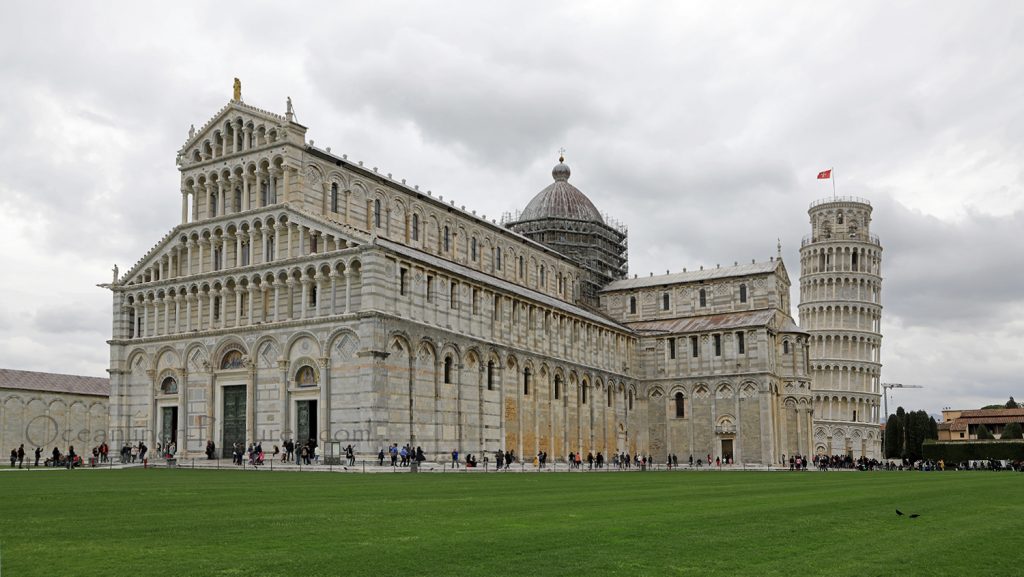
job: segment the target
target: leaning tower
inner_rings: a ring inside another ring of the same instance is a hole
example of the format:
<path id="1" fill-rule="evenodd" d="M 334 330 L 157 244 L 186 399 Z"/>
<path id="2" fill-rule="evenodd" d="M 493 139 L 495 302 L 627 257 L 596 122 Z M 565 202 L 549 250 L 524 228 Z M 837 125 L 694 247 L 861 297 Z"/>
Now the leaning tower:
<path id="1" fill-rule="evenodd" d="M 831 197 L 812 203 L 809 209 L 811 234 L 803 238 L 801 249 L 800 303 L 799 308 L 800 324 L 811 335 L 809 351 L 814 399 L 814 440 L 816 452 L 881 459 L 879 419 L 880 393 L 881 247 L 878 237 L 870 233 L 872 208 L 867 200 L 849 197 Z"/>

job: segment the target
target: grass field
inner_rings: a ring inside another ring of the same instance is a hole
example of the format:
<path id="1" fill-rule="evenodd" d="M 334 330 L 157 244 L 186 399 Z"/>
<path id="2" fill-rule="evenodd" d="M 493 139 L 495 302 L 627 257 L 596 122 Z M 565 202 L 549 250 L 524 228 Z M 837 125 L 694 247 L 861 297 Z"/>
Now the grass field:
<path id="1" fill-rule="evenodd" d="M 737 472 L 486 474 L 353 474 L 138 469 L 118 471 L 41 471 L 0 473 L 0 562 L 4 576 L 215 575 L 579 575 L 959 575 L 1018 575 L 1024 571 L 1018 538 L 1024 528 L 1024 475 L 1011 473 L 743 473 Z M 921 514 L 920 518 L 897 517 L 895 509 Z"/>

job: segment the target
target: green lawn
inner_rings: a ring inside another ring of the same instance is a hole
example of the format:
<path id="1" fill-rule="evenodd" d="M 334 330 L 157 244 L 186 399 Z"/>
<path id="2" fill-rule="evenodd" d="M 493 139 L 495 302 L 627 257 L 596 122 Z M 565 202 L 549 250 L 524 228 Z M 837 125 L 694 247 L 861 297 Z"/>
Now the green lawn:
<path id="1" fill-rule="evenodd" d="M 138 469 L 119 471 L 41 471 L 0 473 L 0 575 L 86 576 L 133 575 L 491 575 L 857 575 L 1011 575 L 1024 573 L 1018 538 L 1024 528 L 1024 474 L 979 472 L 911 473 L 741 473 L 737 472 L 484 474 L 366 474 Z M 922 514 L 917 520 L 896 516 L 894 509 Z"/>

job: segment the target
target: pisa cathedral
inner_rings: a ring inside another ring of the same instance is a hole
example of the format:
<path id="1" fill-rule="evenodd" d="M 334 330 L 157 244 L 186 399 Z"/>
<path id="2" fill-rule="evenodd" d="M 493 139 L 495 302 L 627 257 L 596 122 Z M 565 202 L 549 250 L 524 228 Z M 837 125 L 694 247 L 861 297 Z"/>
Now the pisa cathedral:
<path id="1" fill-rule="evenodd" d="M 627 276 L 627 230 L 604 215 L 570 182 L 570 169 L 560 158 L 549 183 L 522 211 L 496 221 L 308 142 L 290 107 L 282 116 L 244 103 L 236 84 L 235 97 L 189 137 L 179 152 L 181 220 L 133 266 L 106 286 L 113 293 L 113 335 L 110 343 L 110 424 L 112 441 L 175 442 L 184 456 L 202 456 L 208 440 L 229 454 L 233 443 L 317 439 L 328 456 L 350 443 L 364 455 L 394 443 L 420 446 L 434 460 L 452 452 L 485 454 L 501 448 L 529 458 L 542 450 L 558 461 L 571 452 L 648 454 L 661 463 L 670 454 L 768 465 L 794 454 L 849 452 L 854 456 L 880 457 L 878 438 L 878 245 L 868 233 L 869 205 L 824 203 L 811 209 L 813 234 L 801 250 L 802 329 L 791 316 L 789 274 L 781 259 L 637 278 Z M 853 238 L 837 208 L 858 224 Z"/>

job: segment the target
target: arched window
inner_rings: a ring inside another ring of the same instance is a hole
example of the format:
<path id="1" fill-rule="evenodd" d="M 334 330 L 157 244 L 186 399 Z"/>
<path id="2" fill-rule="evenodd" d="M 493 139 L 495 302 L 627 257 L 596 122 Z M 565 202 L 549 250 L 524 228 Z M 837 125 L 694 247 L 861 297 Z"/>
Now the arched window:
<path id="1" fill-rule="evenodd" d="M 678 418 L 683 418 L 685 415 L 685 400 L 682 392 L 677 392 L 674 397 L 675 409 L 675 416 Z"/>
<path id="2" fill-rule="evenodd" d="M 662 297 L 662 309 L 666 311 L 669 310 L 670 306 L 670 297 L 669 293 L 665 292 Z"/>
<path id="3" fill-rule="evenodd" d="M 316 377 L 314 369 L 308 365 L 304 365 L 296 372 L 295 379 L 295 385 L 302 387 L 316 386 Z"/>
<path id="4" fill-rule="evenodd" d="M 628 410 L 633 410 L 634 394 L 632 390 L 629 392 L 628 399 Z"/>
<path id="5" fill-rule="evenodd" d="M 215 296 L 213 303 L 213 316 L 214 320 L 219 320 L 221 317 L 221 308 L 222 300 L 220 296 Z"/>
<path id="6" fill-rule="evenodd" d="M 741 284 L 739 288 L 739 295 L 740 303 L 747 303 L 747 284 Z"/>
<path id="7" fill-rule="evenodd" d="M 501 247 L 495 247 L 494 252 L 494 259 L 496 268 L 499 272 L 503 269 L 502 264 L 502 251 Z"/>
<path id="8" fill-rule="evenodd" d="M 444 362 L 443 377 L 444 383 L 448 384 L 452 383 L 452 368 L 453 362 L 451 356 L 446 356 Z"/>
<path id="9" fill-rule="evenodd" d="M 789 354 L 790 350 L 790 348 L 788 340 L 784 340 L 783 343 L 783 353 L 785 354 Z"/>
<path id="10" fill-rule="evenodd" d="M 561 384 L 562 384 L 560 375 L 556 375 L 554 381 L 554 399 L 559 400 L 561 396 Z"/>
<path id="11" fill-rule="evenodd" d="M 458 295 L 458 283 L 451 281 L 450 304 L 450 309 L 457 309 L 459 304 Z"/>
<path id="12" fill-rule="evenodd" d="M 722 342 L 720 333 L 713 335 L 714 345 L 714 350 L 715 356 L 721 356 L 722 352 Z"/>
<path id="13" fill-rule="evenodd" d="M 706 289 L 702 288 L 699 291 L 699 307 L 707 307 L 707 300 Z"/>
<path id="14" fill-rule="evenodd" d="M 238 369 L 243 367 L 243 356 L 241 352 L 237 350 L 231 350 L 222 357 L 220 368 L 223 370 L 234 369 Z"/>
<path id="15" fill-rule="evenodd" d="M 311 307 L 316 307 L 317 303 L 317 295 L 318 297 L 317 288 L 317 284 L 311 284 L 309 288 L 309 301 L 308 305 Z"/>
<path id="16" fill-rule="evenodd" d="M 381 203 L 380 199 L 374 199 L 374 225 L 377 229 L 381 227 Z"/>
<path id="17" fill-rule="evenodd" d="M 217 216 L 217 194 L 213 192 L 210 196 L 209 214 L 211 218 Z"/>
<path id="18" fill-rule="evenodd" d="M 173 376 L 168 376 L 162 381 L 160 389 L 162 394 L 170 395 L 178 393 L 178 385 L 176 380 Z"/>
<path id="19" fill-rule="evenodd" d="M 487 367 L 487 386 L 488 390 L 494 390 L 494 373 L 495 365 L 494 361 L 489 361 Z"/>
<path id="20" fill-rule="evenodd" d="M 412 240 L 419 241 L 419 219 L 418 214 L 413 213 L 412 217 L 411 230 Z"/>
<path id="21" fill-rule="evenodd" d="M 631 314 L 636 314 L 637 312 L 637 300 L 635 296 L 631 296 L 629 302 L 630 315 Z"/>
<path id="22" fill-rule="evenodd" d="M 523 256 L 519 256 L 519 278 L 523 278 L 525 274 L 525 261 Z"/>
<path id="23" fill-rule="evenodd" d="M 448 226 L 446 225 L 443 230 L 443 251 L 447 253 L 450 249 L 450 231 Z"/>
<path id="24" fill-rule="evenodd" d="M 523 383 L 523 394 L 528 396 L 530 392 L 531 378 L 531 371 L 529 367 L 524 368 L 523 375 L 524 378 Z"/>
<path id="25" fill-rule="evenodd" d="M 539 271 L 540 288 L 542 289 L 546 288 L 546 270 L 544 265 L 541 265 Z"/>
<path id="26" fill-rule="evenodd" d="M 581 388 L 582 401 L 582 404 L 586 404 L 587 402 L 588 385 L 584 382 Z"/>
<path id="27" fill-rule="evenodd" d="M 338 188 L 337 183 L 332 183 L 331 188 L 331 211 L 335 213 L 339 212 L 338 207 L 339 207 Z"/>
<path id="28" fill-rule="evenodd" d="M 612 388 L 610 385 L 607 389 L 607 407 L 611 407 L 612 406 L 613 394 Z"/>
<path id="29" fill-rule="evenodd" d="M 477 240 L 475 237 L 471 237 L 471 246 L 470 250 L 471 256 L 471 260 L 475 262 L 477 259 Z"/>
<path id="30" fill-rule="evenodd" d="M 840 210 L 837 215 L 837 224 L 843 224 L 844 222 L 844 216 L 842 212 Z"/>

